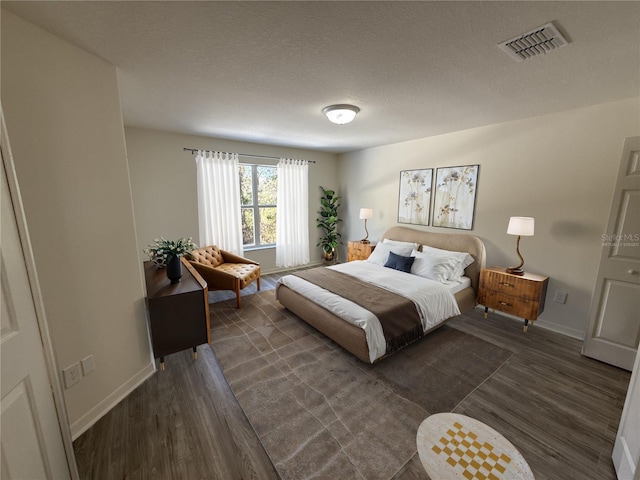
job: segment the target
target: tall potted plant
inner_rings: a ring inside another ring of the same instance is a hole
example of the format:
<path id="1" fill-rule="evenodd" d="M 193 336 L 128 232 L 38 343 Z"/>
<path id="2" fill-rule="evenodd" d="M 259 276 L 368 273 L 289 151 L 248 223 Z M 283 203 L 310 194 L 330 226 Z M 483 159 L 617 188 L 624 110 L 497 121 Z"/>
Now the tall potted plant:
<path id="1" fill-rule="evenodd" d="M 340 196 L 335 195 L 335 190 L 325 189 L 321 186 L 322 194 L 320 201 L 321 205 L 317 222 L 317 227 L 322 229 L 322 233 L 316 246 L 321 246 L 324 260 L 328 262 L 335 260 L 337 254 L 336 251 L 337 246 L 342 243 L 340 240 L 341 234 L 337 232 L 338 223 L 342 221 L 338 216 L 338 208 L 340 205 Z"/>

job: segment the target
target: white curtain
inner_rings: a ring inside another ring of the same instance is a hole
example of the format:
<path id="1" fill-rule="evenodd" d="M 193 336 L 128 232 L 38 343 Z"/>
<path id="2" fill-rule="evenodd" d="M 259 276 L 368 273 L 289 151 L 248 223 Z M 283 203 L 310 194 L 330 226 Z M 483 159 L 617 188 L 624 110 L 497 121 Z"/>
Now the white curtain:
<path id="1" fill-rule="evenodd" d="M 309 249 L 308 191 L 308 161 L 281 158 L 278 164 L 277 219 L 276 238 L 276 266 L 287 268 L 309 263 L 310 258 Z"/>
<path id="2" fill-rule="evenodd" d="M 238 155 L 222 152 L 198 151 L 196 157 L 197 173 L 199 236 L 200 247 L 214 245 L 238 255 L 243 255 L 243 244 L 241 218 Z"/>

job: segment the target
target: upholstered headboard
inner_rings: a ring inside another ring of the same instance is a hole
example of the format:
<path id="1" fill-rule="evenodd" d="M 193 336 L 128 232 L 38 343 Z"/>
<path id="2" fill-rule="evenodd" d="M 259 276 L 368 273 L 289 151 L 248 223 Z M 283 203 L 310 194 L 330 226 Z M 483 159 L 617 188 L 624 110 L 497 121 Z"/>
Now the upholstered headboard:
<path id="1" fill-rule="evenodd" d="M 399 226 L 394 226 L 385 231 L 381 240 L 386 239 L 418 243 L 420 245 L 425 244 L 433 247 L 452 251 L 465 252 L 471 254 L 475 261 L 465 269 L 465 275 L 471 279 L 472 286 L 477 295 L 478 290 L 480 270 L 485 267 L 486 261 L 486 253 L 484 244 L 478 237 L 468 234 L 440 233 L 419 231 L 411 228 Z"/>

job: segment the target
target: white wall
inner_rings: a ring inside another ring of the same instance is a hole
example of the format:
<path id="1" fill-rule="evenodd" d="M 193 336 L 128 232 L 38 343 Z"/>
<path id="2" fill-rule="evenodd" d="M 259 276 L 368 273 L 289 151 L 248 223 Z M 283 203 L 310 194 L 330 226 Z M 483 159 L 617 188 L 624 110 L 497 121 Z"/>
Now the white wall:
<path id="1" fill-rule="evenodd" d="M 534 237 L 523 237 L 520 244 L 527 271 L 550 276 L 550 280 L 545 311 L 536 323 L 579 338 L 584 336 L 601 250 L 601 236 L 605 230 L 624 138 L 640 134 L 640 100 L 636 98 L 575 110 L 354 152 L 340 156 L 340 188 L 345 197 L 344 230 L 350 239 L 360 239 L 365 231 L 357 213 L 361 207 L 374 208 L 374 218 L 367 223 L 371 240 L 379 239 L 385 229 L 397 223 L 399 170 L 480 164 L 474 230 L 461 231 L 430 227 L 416 227 L 428 231 L 450 231 L 478 235 L 487 247 L 487 265 L 512 266 L 519 263 L 515 250 L 516 238 L 505 233 L 510 216 L 533 216 L 536 221 Z M 566 304 L 553 303 L 555 290 L 568 292 Z"/>
<path id="2" fill-rule="evenodd" d="M 269 156 L 295 158 L 317 161 L 309 166 L 309 221 L 311 263 L 321 263 L 321 249 L 316 246 L 318 234 L 315 221 L 320 204 L 320 186 L 337 189 L 338 181 L 337 155 L 328 153 L 258 144 L 129 127 L 125 130 L 138 238 L 138 248 L 140 252 L 155 238 L 162 236 L 169 239 L 191 237 L 199 244 L 197 192 L 195 156 L 182 148 L 193 148 Z M 246 251 L 245 256 L 260 262 L 262 273 L 275 272 L 275 247 Z M 259 163 L 259 159 L 241 158 L 241 162 Z"/>
<path id="3" fill-rule="evenodd" d="M 1 31 L 2 88 L 1 98 L 21 189 L 47 317 L 60 370 L 93 354 L 96 369 L 64 393 L 74 438 L 154 371 L 147 334 L 141 267 L 136 240 L 121 110 L 115 68 L 94 56 L 2 10 Z"/>

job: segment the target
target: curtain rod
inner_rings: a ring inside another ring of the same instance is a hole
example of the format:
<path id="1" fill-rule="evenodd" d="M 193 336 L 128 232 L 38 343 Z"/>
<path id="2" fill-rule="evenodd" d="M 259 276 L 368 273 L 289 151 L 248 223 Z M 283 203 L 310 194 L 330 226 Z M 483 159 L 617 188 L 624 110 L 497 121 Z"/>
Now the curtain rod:
<path id="1" fill-rule="evenodd" d="M 248 154 L 238 153 L 237 155 L 239 156 L 256 158 L 260 158 L 278 160 L 281 158 L 277 157 L 261 155 Z M 192 154 L 203 149 L 198 149 L 188 148 L 184 147 L 182 151 L 188 151 Z M 312 163 L 314 164 L 317 162 L 312 160 L 307 160 L 308 163 Z M 228 152 L 221 152 L 224 153 L 230 153 Z"/>

